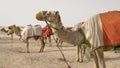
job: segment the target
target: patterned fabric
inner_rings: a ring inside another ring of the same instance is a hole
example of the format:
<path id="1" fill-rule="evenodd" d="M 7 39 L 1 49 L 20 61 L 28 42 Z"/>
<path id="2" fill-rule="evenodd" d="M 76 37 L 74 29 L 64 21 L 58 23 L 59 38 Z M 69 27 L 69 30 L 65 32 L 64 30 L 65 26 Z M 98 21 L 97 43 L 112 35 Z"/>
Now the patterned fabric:
<path id="1" fill-rule="evenodd" d="M 52 31 L 47 25 L 42 29 L 43 33 L 43 38 L 46 39 L 48 39 L 46 38 L 51 36 L 49 35 L 53 35 Z"/>

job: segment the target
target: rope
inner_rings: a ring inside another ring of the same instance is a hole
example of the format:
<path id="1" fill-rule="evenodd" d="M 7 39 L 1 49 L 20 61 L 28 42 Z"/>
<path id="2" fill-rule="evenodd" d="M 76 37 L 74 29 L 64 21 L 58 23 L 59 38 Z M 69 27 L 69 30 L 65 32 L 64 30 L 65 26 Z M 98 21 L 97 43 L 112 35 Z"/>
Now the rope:
<path id="1" fill-rule="evenodd" d="M 63 57 L 66 64 L 67 64 L 68 68 L 72 68 L 71 67 L 68 63 L 64 55 L 64 54 L 59 46 L 61 46 L 63 44 L 59 45 L 60 44 L 56 42 L 58 41 L 54 38 L 54 35 L 53 38 L 55 41 L 59 50 Z"/>
<path id="2" fill-rule="evenodd" d="M 71 67 L 68 63 L 64 55 L 64 54 L 59 46 L 59 42 L 58 44 L 57 41 L 53 35 L 52 35 L 54 40 L 55 40 L 56 43 L 59 50 L 62 55 L 64 60 L 68 67 L 68 68 L 72 68 Z M 45 22 L 50 29 L 51 29 L 48 23 L 44 17 Z M 61 43 L 60 47 L 62 45 Z M 56 30 L 57 30 L 57 29 L 56 28 Z"/>

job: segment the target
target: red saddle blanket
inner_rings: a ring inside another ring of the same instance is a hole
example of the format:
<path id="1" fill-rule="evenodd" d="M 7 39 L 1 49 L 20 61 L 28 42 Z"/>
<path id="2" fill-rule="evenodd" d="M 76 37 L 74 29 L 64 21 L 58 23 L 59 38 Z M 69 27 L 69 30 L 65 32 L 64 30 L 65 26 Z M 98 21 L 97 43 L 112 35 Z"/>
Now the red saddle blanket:
<path id="1" fill-rule="evenodd" d="M 118 44 L 120 44 L 120 11 L 112 11 L 110 12 L 102 13 L 98 14 L 100 15 L 100 17 L 102 24 L 103 34 L 103 38 L 104 42 L 103 40 L 104 44 L 105 45 Z"/>
<path id="2" fill-rule="evenodd" d="M 46 25 L 42 30 L 43 32 L 43 38 L 46 39 L 48 39 L 46 38 L 53 34 L 51 29 Z"/>

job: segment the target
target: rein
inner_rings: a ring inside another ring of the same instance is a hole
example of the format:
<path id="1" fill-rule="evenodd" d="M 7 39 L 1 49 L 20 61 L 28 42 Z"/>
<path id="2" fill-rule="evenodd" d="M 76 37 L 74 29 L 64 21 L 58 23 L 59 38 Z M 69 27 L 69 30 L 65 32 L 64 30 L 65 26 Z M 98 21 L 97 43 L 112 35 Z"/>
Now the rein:
<path id="1" fill-rule="evenodd" d="M 58 44 L 57 41 L 53 35 L 52 35 L 54 40 L 55 40 L 56 43 L 59 50 L 62 55 L 64 60 L 68 67 L 68 68 L 72 68 L 71 67 L 68 63 L 64 55 L 64 54 L 59 46 L 59 42 Z M 51 28 L 47 21 L 45 17 L 44 18 L 45 22 L 50 29 L 51 29 Z M 60 29 L 53 27 L 52 26 L 53 29 L 58 30 Z M 60 47 L 62 45 L 61 43 Z"/>

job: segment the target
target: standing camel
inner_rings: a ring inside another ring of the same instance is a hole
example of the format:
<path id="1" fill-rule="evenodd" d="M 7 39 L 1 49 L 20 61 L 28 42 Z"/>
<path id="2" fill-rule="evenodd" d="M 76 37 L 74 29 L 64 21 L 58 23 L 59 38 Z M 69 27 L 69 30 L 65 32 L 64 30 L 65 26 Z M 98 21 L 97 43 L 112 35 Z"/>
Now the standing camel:
<path id="1" fill-rule="evenodd" d="M 58 11 L 41 11 L 36 14 L 36 19 L 42 21 L 47 21 L 51 24 L 51 28 L 55 31 L 55 35 L 61 40 L 69 43 L 74 44 L 78 46 L 78 60 L 79 62 L 79 51 L 83 51 L 81 49 L 81 44 L 84 43 L 88 44 L 91 47 L 94 57 L 93 56 L 94 60 L 95 68 L 106 68 L 104 57 L 103 51 L 104 53 L 104 48 L 114 47 L 115 45 L 120 44 L 120 36 L 119 38 L 120 31 L 120 27 L 119 29 L 120 23 L 120 11 L 112 11 L 104 13 L 97 14 L 90 18 L 86 21 L 85 22 L 77 31 L 73 31 L 69 32 L 65 30 L 62 24 L 60 16 Z M 82 62 L 82 59 L 80 59 L 80 62 Z M 81 58 L 82 58 L 82 54 L 80 57 Z M 72 38 L 71 36 L 72 34 Z"/>
<path id="2" fill-rule="evenodd" d="M 58 39 L 59 37 L 59 40 L 65 42 L 70 43 L 76 45 L 77 45 L 78 51 L 78 57 L 77 61 L 83 62 L 82 55 L 81 45 L 84 41 L 84 39 L 82 38 L 84 38 L 79 31 L 70 31 L 66 30 L 62 24 L 59 13 L 58 11 L 43 11 L 38 13 L 37 12 L 36 18 L 37 20 L 41 20 L 44 21 L 44 18 L 42 17 L 46 17 L 45 18 L 50 24 L 52 28 L 52 30 L 54 34 Z M 79 51 L 81 53 L 79 57 Z M 71 36 L 72 34 L 72 38 Z M 80 56 L 80 60 L 79 58 Z"/>
<path id="3" fill-rule="evenodd" d="M 4 28 L 0 29 L 0 31 L 2 31 L 8 34 L 9 36 L 10 34 L 13 41 L 13 35 L 14 33 L 21 38 L 21 28 L 15 25 L 10 25 L 12 26 L 8 26 L 8 30 L 7 30 Z"/>
<path id="4" fill-rule="evenodd" d="M 6 30 L 5 28 L 1 28 L 0 31 L 4 32 L 8 35 L 11 35 L 11 39 L 13 40 L 13 33 L 9 34 L 8 33 L 10 32 L 7 32 L 11 30 Z"/>
<path id="5" fill-rule="evenodd" d="M 38 40 L 39 39 L 41 43 L 42 46 L 41 47 L 39 52 L 43 52 L 45 44 L 44 42 L 42 29 L 40 25 L 34 25 L 36 26 L 29 25 L 27 26 L 23 29 L 21 33 L 21 37 L 20 40 L 26 43 L 27 43 L 27 53 L 29 53 L 29 39 L 31 38 L 35 38 L 33 39 Z"/>
<path id="6" fill-rule="evenodd" d="M 21 37 L 21 31 L 22 31 L 20 27 L 15 25 L 10 25 L 12 26 L 8 26 L 8 35 L 12 34 L 10 35 L 12 35 L 12 40 L 13 38 L 13 34 L 15 33 L 18 37 L 19 35 L 19 40 Z"/>

